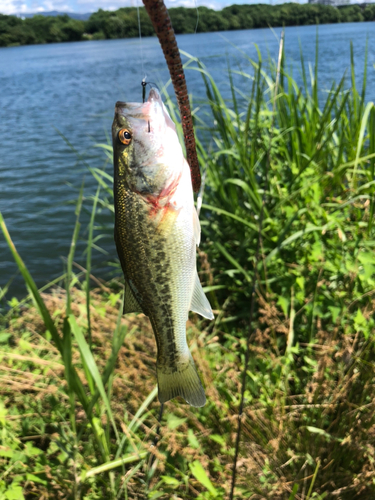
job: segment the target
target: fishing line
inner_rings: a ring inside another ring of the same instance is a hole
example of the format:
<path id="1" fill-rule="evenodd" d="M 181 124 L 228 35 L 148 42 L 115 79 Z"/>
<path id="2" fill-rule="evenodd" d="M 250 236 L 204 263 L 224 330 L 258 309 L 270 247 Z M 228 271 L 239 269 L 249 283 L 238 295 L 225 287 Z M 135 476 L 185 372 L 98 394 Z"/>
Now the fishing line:
<path id="1" fill-rule="evenodd" d="M 158 420 L 157 434 L 154 441 L 154 442 L 155 447 L 158 441 L 159 436 L 160 438 L 160 425 L 163 413 L 164 405 L 164 403 L 162 403 L 161 402 L 160 409 Z"/>
<path id="2" fill-rule="evenodd" d="M 144 67 L 143 49 L 143 45 L 141 33 L 140 11 L 139 9 L 138 0 L 137 2 L 137 15 L 138 19 L 139 37 L 140 41 L 141 57 L 142 75 L 144 75 L 142 80 L 142 84 L 146 81 L 147 75 L 145 74 Z"/>
<path id="3" fill-rule="evenodd" d="M 160 435 L 160 425 L 163 414 L 164 407 L 164 403 L 161 403 L 160 408 L 158 420 L 158 424 L 155 437 L 151 447 L 152 448 L 156 447 L 159 440 L 161 436 Z M 155 459 L 156 458 L 154 454 L 150 453 L 150 456 L 147 468 L 147 471 L 150 472 Z"/>
<path id="4" fill-rule="evenodd" d="M 195 33 L 193 34 L 197 34 L 197 30 L 199 22 L 199 12 L 197 2 L 197 0 L 194 0 L 194 2 L 197 14 L 197 20 L 196 22 Z"/>

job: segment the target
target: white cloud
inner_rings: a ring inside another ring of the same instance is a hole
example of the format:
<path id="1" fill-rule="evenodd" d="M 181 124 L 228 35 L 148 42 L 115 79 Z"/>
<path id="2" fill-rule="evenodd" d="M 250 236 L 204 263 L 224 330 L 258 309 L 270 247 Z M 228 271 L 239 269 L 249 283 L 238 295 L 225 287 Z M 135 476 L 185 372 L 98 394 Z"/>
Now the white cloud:
<path id="1" fill-rule="evenodd" d="M 41 9 L 43 9 L 43 11 L 51 11 L 55 10 L 62 11 L 73 11 L 73 10 L 70 5 L 65 1 L 67 0 L 44 0 L 41 4 Z"/>
<path id="2" fill-rule="evenodd" d="M 0 12 L 4 14 L 9 14 L 41 12 L 46 12 L 55 10 L 65 12 L 78 12 L 83 13 L 90 12 L 94 12 L 101 8 L 105 10 L 116 10 L 121 7 L 136 6 L 143 6 L 142 0 L 110 0 L 110 2 L 107 0 L 0 0 Z M 230 0 L 165 0 L 167 7 L 174 7 L 181 6 L 193 8 L 201 6 L 206 6 L 217 10 L 230 3 Z"/>
<path id="3" fill-rule="evenodd" d="M 1 0 L 0 8 L 0 12 L 4 14 L 11 14 L 17 12 L 21 12 L 19 13 L 25 12 L 27 11 L 27 7 L 26 3 L 18 1 L 19 0 Z"/>
<path id="4" fill-rule="evenodd" d="M 27 13 L 46 12 L 54 10 L 65 12 L 71 12 L 75 9 L 73 9 L 70 1 L 62 0 L 0 0 L 0 13 L 7 14 L 22 14 Z"/>
<path id="5" fill-rule="evenodd" d="M 197 1 L 195 0 L 165 0 L 165 3 L 168 8 L 175 7 L 198 8 L 196 7 L 204 6 L 210 8 L 214 10 L 219 10 L 232 2 L 226 1 L 221 1 L 223 2 L 218 1 L 202 0 Z"/>
<path id="6" fill-rule="evenodd" d="M 104 10 L 110 10 L 117 9 L 123 7 L 136 6 L 137 2 L 134 0 L 111 0 L 110 3 L 106 0 L 78 0 L 75 2 L 79 5 L 87 5 L 87 11 L 95 11 L 101 8 Z M 139 5 L 142 3 L 140 1 Z"/>
<path id="7" fill-rule="evenodd" d="M 107 10 L 114 10 L 123 7 L 135 6 L 143 7 L 143 4 L 141 0 L 110 0 L 110 4 L 107 0 L 76 0 L 77 5 L 86 5 L 90 6 L 89 11 L 95 11 L 100 8 Z M 166 7 L 176 7 L 181 6 L 190 8 L 194 8 L 198 6 L 206 6 L 212 8 L 221 9 L 224 3 L 219 1 L 205 0 L 165 0 Z M 225 3 L 229 3 L 228 0 Z"/>

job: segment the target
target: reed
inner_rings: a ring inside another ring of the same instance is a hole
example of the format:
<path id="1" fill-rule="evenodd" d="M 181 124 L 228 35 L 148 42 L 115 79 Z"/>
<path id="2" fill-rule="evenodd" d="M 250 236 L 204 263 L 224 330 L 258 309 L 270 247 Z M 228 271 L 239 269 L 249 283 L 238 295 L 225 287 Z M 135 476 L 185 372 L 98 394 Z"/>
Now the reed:
<path id="1" fill-rule="evenodd" d="M 366 76 L 358 90 L 353 52 L 350 73 L 324 93 L 318 83 L 318 55 L 308 77 L 301 52 L 301 84 L 295 81 L 282 52 L 279 65 L 269 60 L 244 58 L 249 70 L 229 69 L 230 98 L 224 96 L 204 65 L 191 56 L 186 63 L 187 70 L 200 71 L 208 102 L 195 110 L 199 158 L 206 176 L 201 215 L 203 238 L 199 255 L 201 280 L 217 312 L 215 322 L 207 323 L 192 316 L 187 335 L 204 380 L 209 403 L 202 409 L 193 409 L 176 401 L 166 404 L 157 446 L 150 447 L 156 435 L 158 410 L 154 373 L 155 347 L 151 329 L 142 317 L 121 318 L 121 279 L 92 290 L 92 253 L 100 240 L 94 222 L 98 207 L 113 211 L 111 177 L 104 169 L 89 169 L 99 183 L 95 195 L 85 199 L 82 188 L 76 207 L 77 220 L 67 261 L 64 285 L 47 295 L 39 291 L 15 247 L 0 215 L 0 226 L 27 285 L 31 305 L 20 307 L 14 300 L 0 332 L 0 389 L 5 395 L 5 406 L 0 406 L 0 494 L 8 498 L 144 498 L 223 499 L 229 497 L 242 389 L 244 400 L 239 452 L 235 465 L 237 477 L 233 498 L 308 499 L 374 497 L 373 466 L 375 457 L 373 404 L 374 396 L 374 226 L 375 104 L 366 101 Z M 87 234 L 86 269 L 75 272 L 75 248 L 79 236 L 82 205 L 91 211 Z M 252 282 L 255 296 L 251 334 L 248 340 Z M 172 117 L 178 122 L 174 103 L 166 98 Z M 104 153 L 111 159 L 111 145 L 101 144 Z"/>

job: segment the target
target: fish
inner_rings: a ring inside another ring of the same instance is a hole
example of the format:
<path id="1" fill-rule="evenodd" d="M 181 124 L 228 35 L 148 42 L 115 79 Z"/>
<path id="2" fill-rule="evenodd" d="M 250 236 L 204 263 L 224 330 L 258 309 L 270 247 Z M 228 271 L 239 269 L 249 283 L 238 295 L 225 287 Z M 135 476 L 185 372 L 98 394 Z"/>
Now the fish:
<path id="1" fill-rule="evenodd" d="M 190 169 L 182 150 L 175 127 L 157 89 L 152 87 L 145 103 L 116 102 L 112 131 L 114 162 L 115 243 L 125 280 L 124 313 L 142 312 L 149 318 L 157 344 L 157 356 L 156 365 L 159 402 L 164 403 L 180 395 L 190 406 L 201 407 L 206 403 L 205 392 L 186 341 L 186 326 L 189 310 L 197 313 L 210 320 L 214 319 L 213 312 L 199 280 L 196 264 L 196 248 L 200 241 L 200 223 L 195 207 Z"/>

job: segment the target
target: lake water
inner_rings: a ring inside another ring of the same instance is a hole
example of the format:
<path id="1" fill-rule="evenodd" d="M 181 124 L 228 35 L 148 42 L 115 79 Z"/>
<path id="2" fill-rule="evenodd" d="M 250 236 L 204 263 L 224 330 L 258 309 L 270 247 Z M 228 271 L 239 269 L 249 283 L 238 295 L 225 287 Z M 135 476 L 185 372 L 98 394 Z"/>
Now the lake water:
<path id="1" fill-rule="evenodd" d="M 148 81 L 164 84 L 169 76 L 161 49 L 156 38 L 146 38 L 141 41 L 137 39 L 100 41 L 4 48 L 0 48 L 0 208 L 14 242 L 39 287 L 64 272 L 64 258 L 68 253 L 75 219 L 73 201 L 77 198 L 79 187 L 85 176 L 85 196 L 93 192 L 95 184 L 85 165 L 100 167 L 104 164 L 104 154 L 92 145 L 96 142 L 105 142 L 110 130 L 116 100 L 141 101 L 141 80 L 146 72 Z M 179 47 L 190 54 L 199 57 L 213 75 L 223 92 L 228 90 L 227 64 L 247 69 L 248 65 L 239 50 L 257 60 L 255 43 L 265 58 L 268 53 L 277 60 L 279 28 L 241 31 L 177 36 Z M 353 41 L 358 83 L 362 80 L 366 42 L 368 39 L 368 100 L 375 100 L 375 23 L 352 23 L 319 26 L 319 87 L 328 90 L 333 80 L 338 81 L 350 64 L 350 41 Z M 303 50 L 306 63 L 314 64 L 316 33 L 316 26 L 286 28 L 285 50 L 288 64 L 293 66 L 295 78 L 299 76 L 300 44 Z M 7 298 L 24 295 L 25 288 L 1 233 L 0 236 L 0 288 L 13 278 Z M 107 254 L 94 254 L 95 274 L 103 277 L 108 270 L 107 262 L 117 258 L 111 230 L 105 230 L 103 238 L 98 242 Z M 187 71 L 188 90 L 197 98 L 204 98 L 204 90 L 199 72 Z M 98 224 L 111 227 L 112 221 L 111 215 L 105 212 L 98 217 Z M 83 242 L 78 246 L 76 260 L 83 263 Z M 81 235 L 83 241 L 88 217 L 84 212 Z"/>

